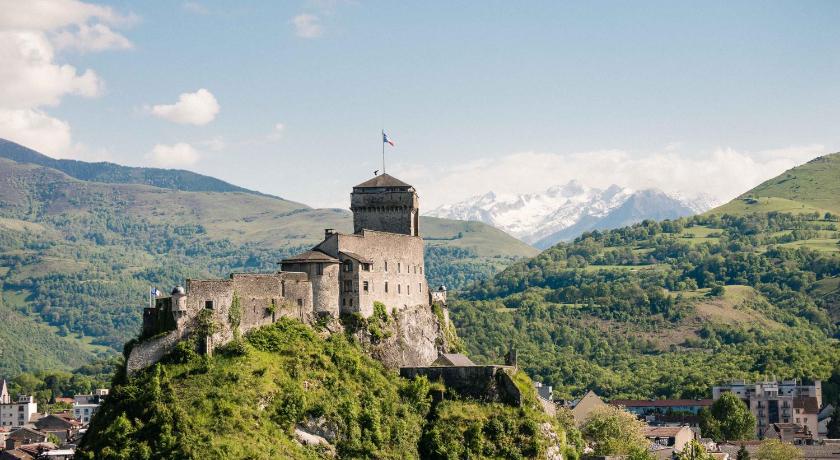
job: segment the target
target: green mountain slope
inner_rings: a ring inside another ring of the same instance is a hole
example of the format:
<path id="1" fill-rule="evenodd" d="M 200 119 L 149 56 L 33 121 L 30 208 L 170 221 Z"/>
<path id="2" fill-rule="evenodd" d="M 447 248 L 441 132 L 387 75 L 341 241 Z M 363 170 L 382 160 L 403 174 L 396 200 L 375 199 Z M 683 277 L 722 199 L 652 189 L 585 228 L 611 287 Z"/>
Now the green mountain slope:
<path id="1" fill-rule="evenodd" d="M 693 398 L 708 397 L 714 383 L 735 378 L 755 379 L 764 376 L 833 379 L 825 386 L 836 400 L 840 374 L 840 333 L 836 291 L 840 277 L 840 234 L 835 221 L 785 214 L 751 214 L 744 216 L 700 216 L 659 223 L 650 221 L 623 229 L 585 234 L 571 243 L 557 245 L 533 259 L 515 264 L 450 304 L 451 316 L 470 354 L 490 362 L 499 359 L 512 343 L 519 349 L 520 361 L 531 376 L 537 376 L 568 397 L 589 388 L 608 396 L 636 398 L 674 397 Z M 816 238 L 826 243 L 818 249 L 802 244 Z"/>
<path id="2" fill-rule="evenodd" d="M 840 152 L 816 158 L 805 164 L 794 168 L 761 184 L 728 203 L 710 211 L 706 214 L 742 214 L 748 212 L 769 212 L 774 211 L 796 213 L 818 213 L 822 215 L 826 212 L 840 215 Z"/>
<path id="3" fill-rule="evenodd" d="M 529 380 L 520 373 L 515 376 L 527 394 L 523 408 L 465 400 L 448 401 L 433 406 L 429 382 L 422 378 L 411 381 L 402 379 L 363 353 L 357 344 L 339 333 L 325 337 L 301 323 L 286 319 L 247 334 L 242 351 L 224 350 L 211 358 L 177 353 L 161 363 L 128 379 L 118 372 L 108 398 L 95 417 L 77 452 L 78 458 L 114 459 L 135 458 L 194 458 L 307 459 L 332 457 L 392 459 L 485 457 L 494 458 L 538 458 L 551 443 L 539 424 L 553 424 L 538 406 Z M 294 428 L 322 434 L 332 444 L 328 447 L 305 447 L 295 440 Z M 457 432 L 469 429 L 467 446 Z"/>
<path id="4" fill-rule="evenodd" d="M 13 142 L 0 138 L 0 158 L 4 158 L 20 163 L 28 163 L 47 167 L 61 171 L 70 176 L 82 180 L 107 183 L 144 184 L 169 189 L 191 191 L 240 192 L 261 195 L 260 193 L 239 187 L 217 179 L 188 171 L 153 168 L 129 167 L 106 162 L 92 163 L 74 160 L 60 159 L 55 159 Z"/>
<path id="5" fill-rule="evenodd" d="M 232 271 L 275 270 L 277 261 L 320 242 L 325 227 L 348 231 L 353 227 L 349 211 L 330 209 L 314 209 L 275 197 L 243 192 L 216 192 L 173 190 L 141 184 L 82 181 L 52 168 L 0 158 L 0 280 L 5 297 L 13 296 L 17 300 L 4 308 L 26 318 L 41 343 L 57 333 L 88 355 L 108 349 L 119 350 L 124 342 L 137 333 L 142 310 L 150 286 L 166 289 L 189 277 L 225 276 Z M 519 257 L 532 255 L 534 250 L 504 233 L 482 224 L 422 218 L 420 231 L 430 238 L 427 270 L 432 283 L 456 286 L 489 276 Z M 56 363 L 33 353 L 27 365 L 9 354 L 0 355 L 0 375 L 28 366 L 51 366 Z M 20 339 L 0 332 L 0 341 L 23 350 Z M 64 368 L 74 367 L 77 363 L 68 359 Z M 53 328 L 36 327 L 36 322 L 47 324 Z"/>

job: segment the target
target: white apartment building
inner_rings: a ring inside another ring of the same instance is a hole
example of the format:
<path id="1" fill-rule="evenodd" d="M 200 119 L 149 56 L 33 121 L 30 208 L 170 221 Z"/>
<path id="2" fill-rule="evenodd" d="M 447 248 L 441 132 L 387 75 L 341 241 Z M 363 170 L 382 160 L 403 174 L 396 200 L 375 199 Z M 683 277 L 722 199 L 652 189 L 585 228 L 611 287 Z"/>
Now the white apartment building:
<path id="1" fill-rule="evenodd" d="M 75 418 L 84 424 L 88 424 L 100 405 L 108 394 L 109 390 L 107 389 L 97 389 L 92 394 L 80 395 L 74 395 L 73 416 Z"/>
<path id="2" fill-rule="evenodd" d="M 0 385 L 0 428 L 20 427 L 29 423 L 31 416 L 37 412 L 37 404 L 32 396 L 22 395 L 18 395 L 17 400 L 13 402 L 8 392 L 7 384 L 4 379 Z"/>
<path id="3" fill-rule="evenodd" d="M 807 384 L 795 379 L 791 380 L 757 382 L 735 381 L 722 385 L 713 387 L 713 399 L 718 400 L 722 394 L 729 392 L 733 393 L 746 403 L 757 420 L 756 436 L 760 438 L 770 425 L 774 423 L 790 423 L 799 425 L 807 429 L 816 438 L 819 432 L 818 423 L 818 416 L 822 401 L 822 390 L 820 381 L 816 381 L 812 384 Z"/>

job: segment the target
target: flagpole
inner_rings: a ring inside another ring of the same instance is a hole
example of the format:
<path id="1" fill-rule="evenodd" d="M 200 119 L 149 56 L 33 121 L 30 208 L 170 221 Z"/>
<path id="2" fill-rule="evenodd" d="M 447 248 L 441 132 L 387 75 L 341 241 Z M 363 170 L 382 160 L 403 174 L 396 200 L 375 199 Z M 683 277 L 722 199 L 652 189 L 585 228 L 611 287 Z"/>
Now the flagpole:
<path id="1" fill-rule="evenodd" d="M 385 149 L 384 145 L 385 143 L 384 138 L 385 134 L 384 131 L 384 127 L 381 132 L 380 141 L 382 145 L 382 172 L 384 175 L 386 171 L 385 168 Z"/>

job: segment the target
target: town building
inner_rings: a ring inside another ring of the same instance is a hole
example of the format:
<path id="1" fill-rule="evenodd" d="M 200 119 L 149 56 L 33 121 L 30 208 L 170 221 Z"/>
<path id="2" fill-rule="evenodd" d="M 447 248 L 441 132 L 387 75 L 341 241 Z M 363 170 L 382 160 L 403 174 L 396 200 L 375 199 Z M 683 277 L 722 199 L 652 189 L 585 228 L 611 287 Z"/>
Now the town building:
<path id="1" fill-rule="evenodd" d="M 581 426 L 588 421 L 593 411 L 602 407 L 607 407 L 607 403 L 593 391 L 589 390 L 583 397 L 578 400 L 572 401 L 569 405 L 574 419 L 577 426 Z"/>
<path id="2" fill-rule="evenodd" d="M 419 227 L 419 198 L 414 187 L 387 174 L 382 174 L 353 187 L 351 197 L 354 233 L 344 234 L 326 228 L 323 241 L 307 251 L 280 261 L 280 272 L 264 274 L 244 273 L 230 275 L 228 279 L 197 280 L 188 278 L 184 287 L 176 286 L 169 297 L 157 298 L 154 305 L 144 310 L 142 340 L 130 351 L 126 369 L 131 373 L 154 363 L 197 328 L 199 317 L 208 317 L 217 327 L 213 334 L 202 338 L 203 351 L 210 353 L 214 347 L 229 342 L 236 334 L 277 321 L 280 317 L 292 317 L 309 324 L 343 315 L 359 315 L 366 318 L 374 314 L 374 305 L 383 305 L 389 315 L 420 306 L 446 305 L 446 290 L 442 287 L 430 291 L 425 275 L 424 244 Z M 409 363 L 427 365 L 436 358 L 424 352 L 429 361 Z"/>
<path id="3" fill-rule="evenodd" d="M 88 424 L 93 416 L 96 412 L 109 393 L 109 389 L 97 389 L 91 394 L 87 394 L 75 395 L 73 399 L 73 417 L 83 424 Z"/>
<path id="4" fill-rule="evenodd" d="M 47 435 L 53 435 L 62 443 L 72 442 L 76 437 L 83 424 L 83 423 L 74 417 L 68 412 L 61 412 L 63 413 L 48 414 L 37 420 L 34 424 L 36 430 Z"/>
<path id="5" fill-rule="evenodd" d="M 610 405 L 621 407 L 651 425 L 674 425 L 679 426 L 684 425 L 697 426 L 699 422 L 699 412 L 711 406 L 713 399 L 679 399 L 673 400 L 669 399 L 649 400 L 625 400 L 617 399 L 610 401 Z"/>
<path id="6" fill-rule="evenodd" d="M 736 381 L 713 387 L 713 399 L 717 400 L 725 393 L 733 393 L 746 403 L 757 420 L 756 431 L 756 436 L 761 438 L 771 424 L 779 423 L 786 424 L 793 423 L 801 426 L 809 432 L 816 436 L 819 431 L 818 417 L 822 400 L 822 388 L 820 380 L 810 384 L 795 380 L 754 382 Z"/>
<path id="7" fill-rule="evenodd" d="M 37 413 L 37 404 L 32 396 L 24 395 L 18 395 L 17 399 L 13 400 L 9 394 L 6 380 L 0 381 L 0 428 L 21 427 L 28 423 L 32 415 Z"/>
<path id="8" fill-rule="evenodd" d="M 686 426 L 672 427 L 646 426 L 644 429 L 644 436 L 654 445 L 660 447 L 665 447 L 673 449 L 673 452 L 680 453 L 683 449 L 685 445 L 696 438 L 696 434 L 693 430 Z"/>

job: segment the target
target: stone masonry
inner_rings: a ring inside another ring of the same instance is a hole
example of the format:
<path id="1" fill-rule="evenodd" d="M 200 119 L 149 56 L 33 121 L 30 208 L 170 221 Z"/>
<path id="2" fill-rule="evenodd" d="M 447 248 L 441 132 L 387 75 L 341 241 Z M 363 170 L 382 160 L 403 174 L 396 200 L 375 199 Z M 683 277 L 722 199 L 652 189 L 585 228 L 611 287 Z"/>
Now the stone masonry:
<path id="1" fill-rule="evenodd" d="M 196 328 L 199 316 L 209 316 L 217 326 L 212 336 L 203 338 L 206 353 L 253 328 L 273 323 L 282 317 L 292 317 L 310 325 L 318 319 L 337 319 L 342 314 L 357 314 L 367 318 L 373 314 L 375 301 L 384 304 L 388 312 L 398 318 L 395 351 L 378 350 L 389 366 L 430 364 L 445 341 L 441 336 L 444 327 L 431 312 L 432 303 L 441 306 L 448 324 L 445 287 L 430 291 L 425 276 L 423 239 L 419 235 L 419 200 L 413 187 L 391 176 L 383 174 L 354 187 L 351 196 L 351 208 L 354 214 L 354 234 L 342 234 L 326 229 L 324 240 L 311 250 L 283 260 L 280 272 L 264 274 L 234 273 L 227 279 L 187 280 L 186 288 L 178 286 L 172 290 L 171 296 L 156 299 L 155 306 L 144 311 L 142 340 L 133 347 L 127 360 L 127 370 L 132 373 L 156 362 Z M 239 306 L 238 312 L 230 309 L 235 305 Z"/>

